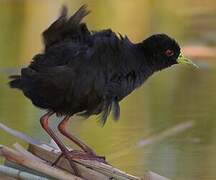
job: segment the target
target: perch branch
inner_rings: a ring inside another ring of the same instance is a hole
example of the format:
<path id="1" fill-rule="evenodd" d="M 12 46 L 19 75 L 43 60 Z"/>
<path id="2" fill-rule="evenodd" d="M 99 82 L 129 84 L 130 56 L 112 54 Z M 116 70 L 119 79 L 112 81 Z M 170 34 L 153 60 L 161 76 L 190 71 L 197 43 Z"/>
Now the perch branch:
<path id="1" fill-rule="evenodd" d="M 5 167 L 7 166 L 0 165 L 0 174 L 4 174 L 4 175 L 18 179 L 36 179 L 45 180 L 49 180 L 46 178 L 35 175 L 32 174 L 27 172 L 15 169 L 10 167 Z"/>
<path id="2" fill-rule="evenodd" d="M 4 156 L 7 160 L 11 161 L 29 168 L 43 173 L 50 176 L 58 179 L 67 180 L 83 180 L 80 178 L 75 176 L 64 171 L 50 166 L 44 163 L 31 159 L 28 158 L 21 153 L 13 149 L 4 146 L 0 148 L 0 155 Z"/>

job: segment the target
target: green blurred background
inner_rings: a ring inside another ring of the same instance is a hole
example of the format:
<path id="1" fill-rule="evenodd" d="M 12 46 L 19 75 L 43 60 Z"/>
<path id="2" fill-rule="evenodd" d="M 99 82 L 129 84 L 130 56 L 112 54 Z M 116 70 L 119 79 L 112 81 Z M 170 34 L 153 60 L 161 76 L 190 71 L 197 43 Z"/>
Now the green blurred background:
<path id="1" fill-rule="evenodd" d="M 98 154 L 105 155 L 110 163 L 121 169 L 138 176 L 142 176 L 145 170 L 149 169 L 172 179 L 197 179 L 216 179 L 216 100 L 216 75 L 214 50 L 216 45 L 216 5 L 215 0 L 183 0 L 179 1 L 167 0 L 162 1 L 152 0 L 36 0 L 0 0 L 0 7 L 0 122 L 34 137 L 48 141 L 48 137 L 39 125 L 39 117 L 45 112 L 32 106 L 31 102 L 24 97 L 21 92 L 9 89 L 7 85 L 8 75 L 19 72 L 19 68 L 28 64 L 34 54 L 42 50 L 41 32 L 58 17 L 62 4 L 66 4 L 71 14 L 85 3 L 92 12 L 85 20 L 88 24 L 89 29 L 96 30 L 108 28 L 127 36 L 134 42 L 138 42 L 154 33 L 166 33 L 175 38 L 183 47 L 193 47 L 198 45 L 208 49 L 212 47 L 213 51 L 208 51 L 205 58 L 196 54 L 202 51 L 187 51 L 189 55 L 195 53 L 194 60 L 201 68 L 199 70 L 184 66 L 177 66 L 156 74 L 134 93 L 121 102 L 121 120 L 117 123 L 110 120 L 102 129 L 97 122 L 97 118 L 93 117 L 86 121 L 78 120 L 70 124 L 70 130 L 94 148 Z M 149 136 L 156 134 L 177 124 L 193 119 L 195 123 L 194 127 L 182 133 L 146 147 L 138 147 L 137 143 Z M 16 142 L 24 143 L 0 130 L 0 144 L 11 145 Z M 113 158 L 113 154 L 123 151 L 130 147 L 134 147 L 125 155 Z M 51 124 L 54 128 L 59 120 L 55 117 Z"/>

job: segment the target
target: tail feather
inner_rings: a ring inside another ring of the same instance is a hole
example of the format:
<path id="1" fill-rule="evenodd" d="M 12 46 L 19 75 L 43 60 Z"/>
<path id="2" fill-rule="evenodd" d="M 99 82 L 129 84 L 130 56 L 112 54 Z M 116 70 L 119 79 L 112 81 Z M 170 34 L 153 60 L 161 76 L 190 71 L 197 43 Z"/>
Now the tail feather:
<path id="1" fill-rule="evenodd" d="M 27 84 L 32 84 L 32 82 L 31 78 L 35 76 L 36 74 L 36 73 L 33 69 L 29 68 L 23 68 L 21 71 L 21 75 L 12 75 L 8 77 L 12 80 L 10 81 L 9 82 L 9 86 L 12 88 L 25 89 L 26 89 L 24 85 Z"/>
<path id="2" fill-rule="evenodd" d="M 87 16 L 90 12 L 91 11 L 87 10 L 87 5 L 82 5 L 76 13 L 75 11 L 75 14 L 69 18 L 68 23 L 70 27 L 71 25 L 72 29 L 74 26 L 78 26 L 84 17 Z"/>
<path id="3" fill-rule="evenodd" d="M 87 29 L 86 25 L 84 23 L 80 24 L 83 18 L 89 14 L 91 12 L 87 10 L 87 6 L 86 5 L 82 5 L 79 10 L 75 12 L 73 16 L 71 16 L 68 20 L 67 15 L 67 9 L 64 5 L 61 11 L 60 17 L 52 24 L 51 23 L 50 27 L 43 32 L 43 36 L 45 47 L 47 48 L 59 42 L 60 42 L 69 37 L 72 37 L 79 36 L 80 31 L 90 32 Z"/>
<path id="4" fill-rule="evenodd" d="M 16 88 L 21 89 L 22 88 L 21 77 L 20 75 L 13 75 L 8 77 L 12 80 L 9 82 L 9 86 L 12 88 Z"/>

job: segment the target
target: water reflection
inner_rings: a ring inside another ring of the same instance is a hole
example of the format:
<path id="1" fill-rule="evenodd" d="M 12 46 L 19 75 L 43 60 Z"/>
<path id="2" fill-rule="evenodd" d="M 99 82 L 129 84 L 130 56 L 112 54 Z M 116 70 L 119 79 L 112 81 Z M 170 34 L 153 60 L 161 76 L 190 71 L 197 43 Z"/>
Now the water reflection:
<path id="1" fill-rule="evenodd" d="M 114 152 L 118 152 L 135 145 L 142 139 L 186 120 L 194 120 L 195 124 L 194 128 L 155 144 L 140 148 L 136 148 L 126 155 L 112 160 L 110 162 L 122 169 L 134 174 L 142 176 L 147 168 L 166 176 L 175 179 L 215 179 L 216 175 L 214 170 L 216 159 L 215 153 L 216 143 L 215 139 L 216 131 L 216 115 L 215 111 L 216 103 L 215 91 L 216 93 L 215 77 L 216 69 L 212 68 L 204 68 L 199 70 L 188 67 L 179 66 L 156 74 L 148 80 L 146 84 L 121 102 L 121 117 L 118 123 L 113 122 L 110 120 L 104 128 L 99 127 L 94 116 L 87 121 L 74 121 L 71 125 L 71 131 L 78 135 L 94 148 L 97 150 L 98 154 L 107 155 L 108 159 Z M 87 19 L 90 28 L 98 29 L 103 28 L 112 27 L 115 31 L 125 33 L 134 41 L 139 41 L 147 34 L 158 31 L 168 33 L 183 41 L 187 41 L 185 34 L 192 35 L 185 30 L 189 22 L 184 21 L 186 15 L 181 15 L 182 11 L 173 9 L 174 4 L 167 0 L 163 5 L 159 4 L 155 1 L 149 1 L 137 0 L 136 3 L 128 0 L 123 2 L 111 0 L 106 2 L 98 0 L 92 1 L 43 1 L 41 0 L 37 1 L 0 1 L 0 68 L 0 121 L 11 127 L 38 138 L 47 139 L 47 137 L 39 125 L 39 118 L 44 112 L 32 106 L 29 100 L 25 99 L 21 93 L 15 90 L 10 90 L 7 85 L 8 80 L 7 76 L 12 73 L 17 72 L 18 68 L 29 62 L 33 54 L 41 50 L 40 34 L 47 26 L 57 16 L 60 5 L 65 2 L 74 10 L 84 3 L 88 3 L 93 12 Z M 18 140 L 0 131 L 0 143 L 10 145 Z M 177 1 L 175 5 L 181 9 L 185 6 L 181 1 Z M 58 121 L 55 117 L 53 121 L 53 127 Z M 192 32 L 202 33 L 194 28 Z M 189 7 L 184 8 L 188 13 Z M 206 34 L 211 33 L 208 30 Z M 208 63 L 208 67 L 212 67 Z"/>

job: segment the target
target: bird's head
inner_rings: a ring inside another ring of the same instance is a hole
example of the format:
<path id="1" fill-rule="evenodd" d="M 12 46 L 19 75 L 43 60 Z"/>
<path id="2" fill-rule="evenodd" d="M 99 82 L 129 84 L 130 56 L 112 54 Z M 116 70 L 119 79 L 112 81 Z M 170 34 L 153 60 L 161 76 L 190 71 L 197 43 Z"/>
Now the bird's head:
<path id="1" fill-rule="evenodd" d="M 146 59 L 147 60 L 149 65 L 156 70 L 161 70 L 175 64 L 187 64 L 192 65 L 196 67 L 199 67 L 190 60 L 186 58 L 182 55 L 181 50 L 178 44 L 175 40 L 164 34 L 157 34 L 151 36 L 142 42 L 142 46 L 143 46 Z"/>

